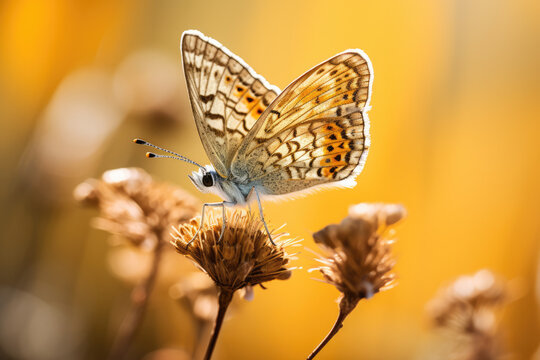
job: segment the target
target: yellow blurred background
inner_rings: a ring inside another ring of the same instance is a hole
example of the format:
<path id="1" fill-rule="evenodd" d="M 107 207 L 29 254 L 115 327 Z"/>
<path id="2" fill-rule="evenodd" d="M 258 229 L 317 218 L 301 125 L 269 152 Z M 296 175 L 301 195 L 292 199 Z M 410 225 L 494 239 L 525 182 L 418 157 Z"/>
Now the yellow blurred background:
<path id="1" fill-rule="evenodd" d="M 21 0 L 0 2 L 0 169 L 1 233 L 0 268 L 0 357 L 10 359 L 104 359 L 129 300 L 132 284 L 111 272 L 111 250 L 108 234 L 90 227 L 96 211 L 79 207 L 72 198 L 73 188 L 88 177 L 98 177 L 107 169 L 139 166 L 161 180 L 176 183 L 204 201 L 216 201 L 216 197 L 200 195 L 185 176 L 195 169 L 188 164 L 165 160 L 148 161 L 130 139 L 138 136 L 176 151 L 200 163 L 209 163 L 196 132 L 186 94 L 178 43 L 183 30 L 197 29 L 224 44 L 280 89 L 318 62 L 349 48 L 362 48 L 372 60 L 375 74 L 370 115 L 372 144 L 365 169 L 354 189 L 330 190 L 286 203 L 265 203 L 266 218 L 275 226 L 285 223 L 290 235 L 301 237 L 306 248 L 317 250 L 310 234 L 329 224 L 341 221 L 351 203 L 384 201 L 404 204 L 410 216 L 397 228 L 396 258 L 397 287 L 360 303 L 336 338 L 320 353 L 319 359 L 431 359 L 442 341 L 431 329 L 424 307 L 440 287 L 460 275 L 487 268 L 519 287 L 519 296 L 505 308 L 500 325 L 504 346 L 512 359 L 532 359 L 540 343 L 539 283 L 540 185 L 540 1 L 479 0 L 417 1 L 122 1 Z M 337 289 L 313 280 L 321 275 L 305 271 L 316 265 L 311 252 L 303 249 L 295 266 L 301 266 L 288 281 L 270 283 L 267 290 L 256 289 L 254 301 L 240 305 L 224 325 L 214 358 L 218 359 L 304 359 L 328 331 L 337 313 Z M 132 348 L 132 358 L 144 358 L 157 349 L 190 349 L 194 338 L 187 315 L 168 298 L 168 282 L 162 279 L 151 299 L 148 312 Z M 178 271 L 161 275 L 176 278 L 193 269 L 184 263 Z M 173 253 L 170 261 L 185 261 Z"/>

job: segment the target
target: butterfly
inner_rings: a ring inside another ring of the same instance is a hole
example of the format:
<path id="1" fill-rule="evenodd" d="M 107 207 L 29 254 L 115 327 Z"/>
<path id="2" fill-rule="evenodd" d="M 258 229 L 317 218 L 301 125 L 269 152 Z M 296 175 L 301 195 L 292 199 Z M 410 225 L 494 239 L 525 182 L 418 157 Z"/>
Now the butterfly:
<path id="1" fill-rule="evenodd" d="M 197 189 L 205 193 L 213 193 L 221 197 L 224 201 L 203 204 L 200 228 L 191 241 L 195 239 L 203 224 L 205 207 L 221 205 L 223 213 L 222 237 L 226 226 L 225 206 L 244 205 L 256 200 L 261 219 L 272 243 L 272 239 L 262 211 L 261 198 L 282 198 L 294 193 L 304 192 L 325 187 L 355 187 L 355 177 L 363 170 L 370 144 L 368 112 L 373 79 L 373 69 L 367 54 L 357 49 L 344 51 L 317 65 L 295 80 L 282 91 L 270 84 L 241 59 L 218 42 L 193 29 L 183 33 L 181 41 L 182 60 L 191 105 L 199 135 L 211 165 L 202 166 L 186 157 L 139 139 L 134 142 L 166 151 L 172 155 L 147 153 L 147 157 L 166 157 L 179 159 L 198 166 L 199 170 L 188 176 Z"/>

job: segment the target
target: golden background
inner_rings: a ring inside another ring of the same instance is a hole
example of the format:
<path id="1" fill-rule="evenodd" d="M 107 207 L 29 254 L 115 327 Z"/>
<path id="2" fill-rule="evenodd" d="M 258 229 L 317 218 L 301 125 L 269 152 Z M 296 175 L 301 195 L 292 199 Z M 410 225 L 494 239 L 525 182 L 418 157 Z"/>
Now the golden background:
<path id="1" fill-rule="evenodd" d="M 501 317 L 501 334 L 511 359 L 531 359 L 540 344 L 539 286 L 540 180 L 540 2 L 536 1 L 241 1 L 16 1 L 0 2 L 0 94 L 1 226 L 0 357 L 19 359 L 104 359 L 129 300 L 131 284 L 115 274 L 108 234 L 91 227 L 90 222 L 97 212 L 79 207 L 72 198 L 72 189 L 88 177 L 98 177 L 109 168 L 140 166 L 160 180 L 174 182 L 205 201 L 216 201 L 216 197 L 200 195 L 185 176 L 195 169 L 188 164 L 166 160 L 147 161 L 143 150 L 130 142 L 135 136 L 150 140 L 204 164 L 208 162 L 196 132 L 186 94 L 179 53 L 179 39 L 185 29 L 197 29 L 219 41 L 280 89 L 314 65 L 347 48 L 362 48 L 371 58 L 375 74 L 370 116 L 372 145 L 366 166 L 354 189 L 330 190 L 285 203 L 265 203 L 265 216 L 275 226 L 285 223 L 289 234 L 303 238 L 306 249 L 318 250 L 310 235 L 327 224 L 341 221 L 351 203 L 384 201 L 404 204 L 410 216 L 397 228 L 396 259 L 397 287 L 360 303 L 336 338 L 320 353 L 319 359 L 430 359 L 442 341 L 431 328 L 424 307 L 440 287 L 457 277 L 486 267 L 518 287 L 516 299 L 507 305 Z M 215 359 L 303 359 L 325 335 L 337 314 L 337 289 L 311 279 L 321 275 L 305 271 L 316 265 L 311 252 L 303 249 L 295 265 L 303 267 L 288 281 L 268 283 L 268 290 L 256 289 L 254 301 L 240 305 L 225 323 L 215 354 Z M 192 268 L 184 262 L 180 270 L 161 273 L 172 280 L 160 280 L 131 352 L 135 359 L 161 348 L 190 348 L 194 337 L 185 313 L 166 295 L 169 284 Z M 140 73 L 131 70 L 125 59 L 144 50 L 158 79 L 145 79 L 155 86 L 131 103 L 132 108 L 164 90 L 176 94 L 173 121 L 158 117 L 126 116 L 112 97 L 135 89 Z M 171 252 L 171 262 L 185 261 Z M 122 265 L 137 268 L 139 260 Z"/>

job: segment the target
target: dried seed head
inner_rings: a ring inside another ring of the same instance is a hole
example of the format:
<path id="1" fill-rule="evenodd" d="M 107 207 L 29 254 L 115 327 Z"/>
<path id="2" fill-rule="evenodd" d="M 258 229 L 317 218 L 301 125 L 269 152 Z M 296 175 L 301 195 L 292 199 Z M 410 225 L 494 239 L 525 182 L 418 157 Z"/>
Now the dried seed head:
<path id="1" fill-rule="evenodd" d="M 117 235 L 121 235 L 135 245 L 151 248 L 161 239 L 168 239 L 171 225 L 185 222 L 195 215 L 200 208 L 197 200 L 181 189 L 172 185 L 156 182 L 144 170 L 136 168 L 120 168 L 106 171 L 100 180 L 90 179 L 80 184 L 74 191 L 74 198 L 84 204 L 100 207 L 101 214 L 94 224 L 99 228 Z"/>
<path id="2" fill-rule="evenodd" d="M 481 359 L 492 360 L 502 358 L 503 352 L 497 332 L 496 310 L 501 307 L 508 299 L 506 286 L 488 270 L 482 270 L 471 276 L 462 276 L 445 288 L 441 289 L 436 297 L 429 303 L 427 308 L 435 327 L 443 330 L 449 342 L 454 344 L 451 358 L 455 359 L 472 360 Z"/>
<path id="3" fill-rule="evenodd" d="M 207 213 L 203 226 L 197 238 L 188 247 L 187 244 L 196 233 L 201 220 L 200 216 L 191 220 L 189 224 L 184 224 L 175 229 L 173 244 L 179 253 L 185 255 L 196 263 L 203 271 L 207 273 L 220 289 L 232 292 L 248 286 L 252 286 L 276 279 L 283 280 L 288 279 L 291 275 L 291 270 L 286 267 L 292 257 L 285 252 L 285 247 L 297 242 L 293 240 L 283 240 L 276 246 L 271 244 L 262 223 L 259 219 L 243 210 L 236 209 L 227 213 L 227 220 L 223 238 L 219 242 L 223 221 L 220 211 L 212 211 Z M 273 235 L 275 241 L 279 236 Z"/>
<path id="4" fill-rule="evenodd" d="M 505 303 L 507 297 L 505 287 L 501 281 L 496 279 L 492 272 L 486 270 L 482 270 L 471 276 L 461 276 L 450 285 L 444 289 L 440 290 L 438 295 L 428 304 L 428 310 L 437 327 L 443 327 L 455 331 L 464 333 L 485 332 L 491 332 L 495 327 L 493 310 Z"/>
<path id="5" fill-rule="evenodd" d="M 394 282 L 395 275 L 390 273 L 395 263 L 391 255 L 391 241 L 387 237 L 389 227 L 393 225 L 406 215 L 403 207 L 399 205 L 371 204 L 364 203 L 349 207 L 349 215 L 338 225 L 330 225 L 317 232 L 313 236 L 315 241 L 326 249 L 329 255 L 318 260 L 325 265 L 318 268 L 322 273 L 328 283 L 333 284 L 349 301 L 353 302 L 363 298 L 369 298 L 379 291 L 390 288 Z"/>

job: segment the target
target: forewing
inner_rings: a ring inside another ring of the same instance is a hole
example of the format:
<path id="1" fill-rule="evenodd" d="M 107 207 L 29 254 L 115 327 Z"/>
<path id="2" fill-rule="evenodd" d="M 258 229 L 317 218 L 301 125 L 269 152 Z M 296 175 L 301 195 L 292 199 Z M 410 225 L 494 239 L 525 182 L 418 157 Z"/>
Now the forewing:
<path id="1" fill-rule="evenodd" d="M 253 127 L 260 116 L 275 98 L 280 91 L 277 87 L 271 85 L 262 77 L 258 75 L 242 60 L 216 41 L 203 35 L 197 31 L 190 30 L 183 33 L 181 44 L 183 64 L 190 99 L 198 131 L 205 150 L 215 169 L 224 177 L 229 177 L 231 160 L 246 135 Z"/>
<path id="2" fill-rule="evenodd" d="M 318 185 L 354 186 L 356 175 L 361 171 L 366 158 L 369 145 L 369 123 L 366 113 L 369 108 L 369 103 L 373 73 L 368 57 L 359 50 L 350 50 L 335 56 L 312 69 L 289 85 L 268 108 L 247 136 L 232 164 L 232 174 L 240 178 L 249 174 L 249 181 L 260 185 L 267 194 L 277 195 L 306 189 Z"/>

